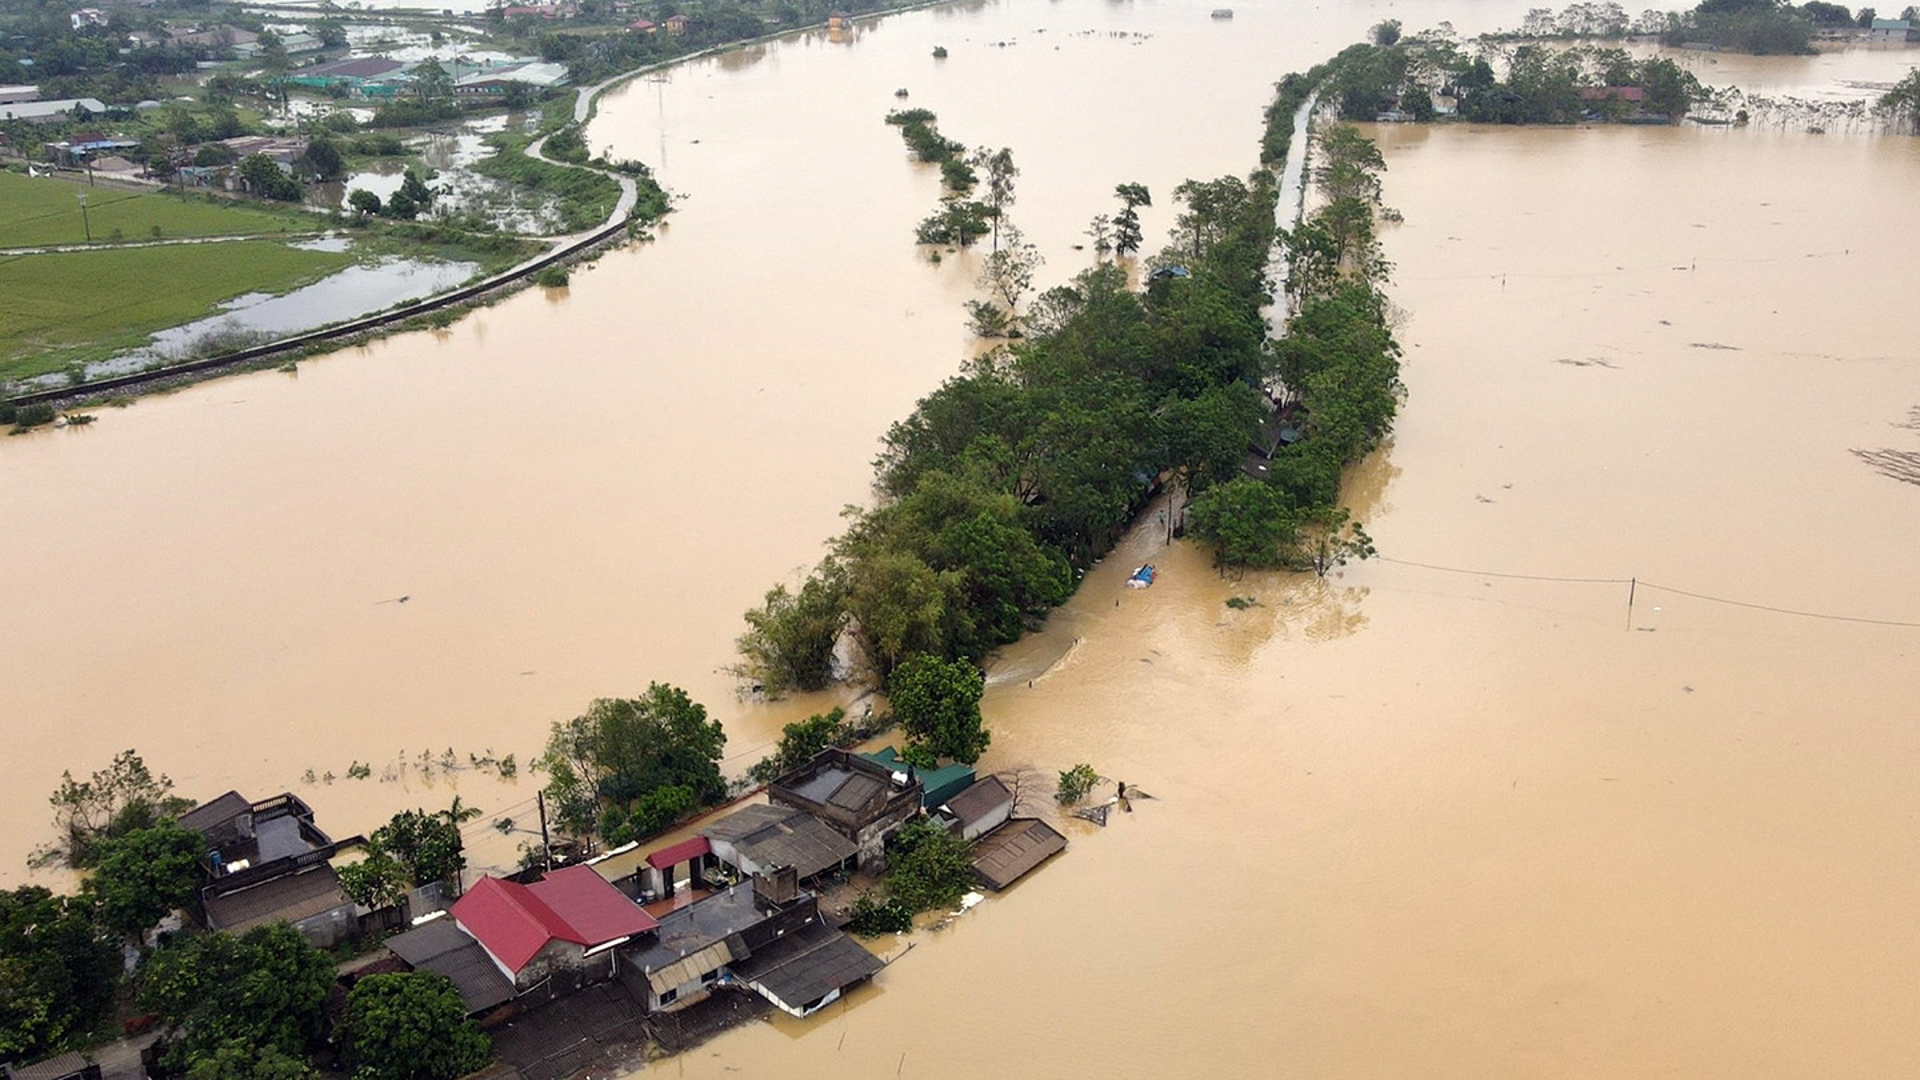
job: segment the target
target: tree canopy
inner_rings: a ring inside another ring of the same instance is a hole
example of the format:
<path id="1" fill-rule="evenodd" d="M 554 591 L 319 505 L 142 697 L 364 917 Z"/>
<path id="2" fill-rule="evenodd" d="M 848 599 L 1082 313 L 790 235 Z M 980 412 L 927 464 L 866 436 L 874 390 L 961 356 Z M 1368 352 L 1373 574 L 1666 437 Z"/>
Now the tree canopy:
<path id="1" fill-rule="evenodd" d="M 429 971 L 365 976 L 353 985 L 337 1030 L 344 1062 L 354 1077 L 369 1080 L 452 1080 L 485 1066 L 490 1059 L 490 1040 L 467 1016 L 467 1009 L 450 979 Z"/>
<path id="2" fill-rule="evenodd" d="M 104 840 L 97 847 L 96 869 L 85 890 L 98 903 L 98 917 L 102 927 L 134 939 L 176 909 L 190 906 L 202 881 L 199 862 L 206 845 L 200 834 L 169 821 Z"/>
<path id="3" fill-rule="evenodd" d="M 0 1061 L 34 1061 L 67 1048 L 109 1015 L 122 960 L 117 946 L 97 929 L 88 906 L 74 897 L 57 896 L 41 886 L 22 886 L 0 894 Z"/>
<path id="4" fill-rule="evenodd" d="M 660 829 L 700 805 L 710 805 L 724 797 L 728 786 L 718 767 L 727 740 L 721 725 L 679 688 L 654 682 L 642 696 L 629 699 L 597 699 L 582 716 L 553 724 L 546 750 L 537 764 L 550 775 L 546 791 L 553 814 L 563 830 L 580 836 L 596 832 L 613 844 Z"/>
<path id="5" fill-rule="evenodd" d="M 894 672 L 888 688 L 893 710 L 907 736 L 909 759 L 928 766 L 943 758 L 950 758 L 969 765 L 977 761 L 992 739 L 984 728 L 979 706 L 985 685 L 979 670 L 965 661 L 947 661 L 925 653 L 913 656 Z"/>
<path id="6" fill-rule="evenodd" d="M 186 936 L 156 951 L 141 969 L 136 1002 L 141 1009 L 157 1014 L 168 1043 L 165 1060 L 174 1067 L 190 1069 L 234 1042 L 250 1048 L 271 1048 L 289 1057 L 302 1058 L 318 1041 L 324 1030 L 328 993 L 336 975 L 334 961 L 290 926 L 272 923 L 237 935 L 218 932 Z"/>

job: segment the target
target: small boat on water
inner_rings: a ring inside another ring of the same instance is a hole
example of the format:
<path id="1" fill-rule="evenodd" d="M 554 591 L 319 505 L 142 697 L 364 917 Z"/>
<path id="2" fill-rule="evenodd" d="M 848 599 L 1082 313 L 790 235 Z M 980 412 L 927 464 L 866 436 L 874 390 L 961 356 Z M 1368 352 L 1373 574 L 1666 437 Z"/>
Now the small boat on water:
<path id="1" fill-rule="evenodd" d="M 1232 19 L 1234 15 L 1232 8 L 1220 8 L 1214 9 L 1211 13 L 1211 18 L 1216 19 Z"/>
<path id="2" fill-rule="evenodd" d="M 1130 577 L 1127 582 L 1127 586 L 1131 588 L 1145 588 L 1152 585 L 1157 575 L 1157 569 L 1151 564 L 1142 564 Z"/>

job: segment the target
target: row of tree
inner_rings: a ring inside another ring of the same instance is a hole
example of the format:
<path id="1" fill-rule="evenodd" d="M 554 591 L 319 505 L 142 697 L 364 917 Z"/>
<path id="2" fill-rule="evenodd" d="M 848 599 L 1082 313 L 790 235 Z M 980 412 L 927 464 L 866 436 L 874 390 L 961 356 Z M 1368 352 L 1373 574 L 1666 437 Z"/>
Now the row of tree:
<path id="1" fill-rule="evenodd" d="M 1399 400 L 1399 348 L 1386 326 L 1386 301 L 1378 290 L 1389 272 L 1373 229 L 1385 163 L 1376 146 L 1350 125 L 1332 125 L 1318 133 L 1313 179 L 1326 202 L 1283 238 L 1288 252 L 1287 292 L 1296 307 L 1283 336 L 1274 342 L 1272 372 L 1300 420 L 1301 438 L 1276 452 L 1261 479 L 1238 477 L 1204 491 L 1192 504 L 1192 534 L 1212 547 L 1217 566 L 1308 568 L 1323 575 L 1347 559 L 1368 557 L 1373 551 L 1370 539 L 1338 501 L 1343 469 L 1373 450 L 1390 431 Z M 1286 97 L 1301 98 L 1301 81 L 1282 82 L 1280 107 L 1269 111 L 1269 124 L 1293 124 Z"/>
<path id="2" fill-rule="evenodd" d="M 1196 491 L 1237 474 L 1250 438 L 1266 414 L 1257 383 L 1270 363 L 1261 311 L 1269 296 L 1265 269 L 1274 236 L 1275 183 L 1265 173 L 1183 183 L 1174 194 L 1182 207 L 1170 247 L 1150 263 L 1152 284 L 1144 294 L 1129 287 L 1127 266 L 1104 261 L 1036 299 L 1023 317 L 1024 336 L 978 360 L 920 402 L 911 416 L 890 428 L 877 467 L 875 507 L 849 511 L 849 525 L 821 564 L 796 587 L 777 586 L 747 618 L 738 671 L 770 693 L 825 687 L 840 672 L 835 649 L 846 641 L 861 672 L 889 690 L 897 711 L 916 698 L 916 680 L 935 677 L 946 689 L 935 700 L 978 696 L 955 672 L 970 671 L 992 649 L 1013 640 L 1072 592 L 1079 574 L 1113 545 L 1164 474 Z M 910 746 L 937 744 L 943 755 L 972 761 L 985 741 L 968 730 L 965 706 L 918 734 L 903 714 Z M 1151 201 L 1144 187 L 1122 185 L 1123 214 Z"/>

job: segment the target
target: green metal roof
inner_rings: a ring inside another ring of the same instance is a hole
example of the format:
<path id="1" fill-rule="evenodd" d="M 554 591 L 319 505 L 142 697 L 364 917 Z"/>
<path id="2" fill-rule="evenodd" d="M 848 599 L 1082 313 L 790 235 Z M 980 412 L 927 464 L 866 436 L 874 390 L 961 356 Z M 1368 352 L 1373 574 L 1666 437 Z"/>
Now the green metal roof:
<path id="1" fill-rule="evenodd" d="M 972 784 L 977 777 L 973 768 L 956 762 L 932 770 L 916 769 L 916 775 L 924 786 L 923 808 L 932 808 L 943 804 Z M 862 755 L 891 770 L 905 772 L 910 766 L 901 760 L 893 747 L 889 746 L 879 751 Z"/>

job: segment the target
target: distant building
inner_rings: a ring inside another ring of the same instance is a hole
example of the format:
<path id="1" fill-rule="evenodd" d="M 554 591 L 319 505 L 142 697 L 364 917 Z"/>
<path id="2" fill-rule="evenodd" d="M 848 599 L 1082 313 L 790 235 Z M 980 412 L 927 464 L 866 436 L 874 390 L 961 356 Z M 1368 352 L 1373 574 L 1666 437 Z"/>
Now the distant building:
<path id="1" fill-rule="evenodd" d="M 280 42 L 285 53 L 292 55 L 321 51 L 325 46 L 317 35 L 306 32 L 279 33 Z"/>
<path id="2" fill-rule="evenodd" d="M 70 13 L 71 29 L 80 30 L 87 27 L 108 25 L 108 16 L 102 10 L 91 8 L 84 8 Z"/>
<path id="3" fill-rule="evenodd" d="M 771 804 L 793 808 L 813 815 L 855 846 L 861 865 L 884 858 L 884 842 L 921 811 L 924 787 L 912 771 L 901 774 L 858 754 L 829 748 L 798 769 L 774 781 L 767 790 Z"/>
<path id="4" fill-rule="evenodd" d="M 482 96 L 506 93 L 507 89 L 516 84 L 536 89 L 547 89 L 563 85 L 569 81 L 568 69 L 562 64 L 532 61 L 490 66 L 457 79 L 454 88 L 456 94 Z"/>
<path id="5" fill-rule="evenodd" d="M 1869 41 L 1881 41 L 1906 42 L 1913 39 L 1913 23 L 1908 19 L 1885 19 L 1875 18 L 1872 23 L 1867 35 Z"/>
<path id="6" fill-rule="evenodd" d="M 83 110 L 88 114 L 105 113 L 106 105 L 96 98 L 80 98 L 0 104 L 0 120 L 20 120 L 36 124 L 61 123 L 74 119 L 76 110 Z"/>
<path id="7" fill-rule="evenodd" d="M 37 102 L 40 96 L 40 88 L 36 85 L 0 85 L 0 105 Z"/>
<path id="8" fill-rule="evenodd" d="M 210 28 L 182 33 L 174 33 L 168 42 L 179 47 L 211 50 L 216 51 L 229 48 L 256 47 L 259 35 L 251 31 L 231 26 L 217 26 Z"/>
<path id="9" fill-rule="evenodd" d="M 658 28 L 655 23 L 650 20 L 644 19 L 640 19 L 629 24 L 629 29 L 638 32 L 651 34 L 657 32 Z"/>
<path id="10" fill-rule="evenodd" d="M 386 84 L 381 81 L 399 74 L 406 66 L 401 61 L 380 57 L 353 57 L 294 70 L 287 77 L 287 82 L 297 85 L 323 89 L 338 86 L 365 97 L 370 86 Z"/>
<path id="11" fill-rule="evenodd" d="M 218 145 L 224 146 L 233 153 L 236 160 L 245 158 L 254 154 L 263 154 L 289 173 L 306 152 L 308 140 L 287 136 L 240 136 L 218 141 Z"/>
<path id="12" fill-rule="evenodd" d="M 1594 103 L 1613 101 L 1620 101 L 1637 104 L 1644 102 L 1646 94 L 1644 88 L 1633 86 L 1607 86 L 1605 87 L 1584 87 L 1579 89 L 1579 96 L 1583 102 Z"/>
<path id="13" fill-rule="evenodd" d="M 852 16 L 844 11 L 834 11 L 829 13 L 827 20 L 827 29 L 832 30 L 844 30 L 852 23 Z"/>
<path id="14" fill-rule="evenodd" d="M 676 14 L 663 21 L 667 33 L 671 35 L 679 35 L 685 32 L 688 19 L 683 15 Z"/>

